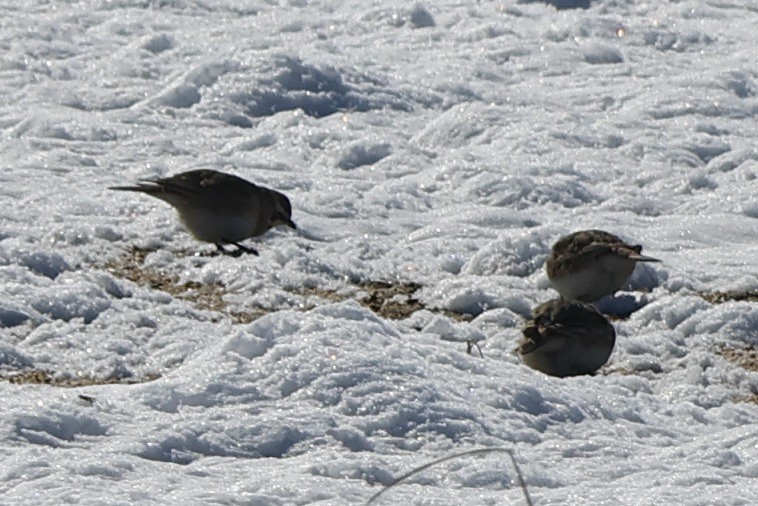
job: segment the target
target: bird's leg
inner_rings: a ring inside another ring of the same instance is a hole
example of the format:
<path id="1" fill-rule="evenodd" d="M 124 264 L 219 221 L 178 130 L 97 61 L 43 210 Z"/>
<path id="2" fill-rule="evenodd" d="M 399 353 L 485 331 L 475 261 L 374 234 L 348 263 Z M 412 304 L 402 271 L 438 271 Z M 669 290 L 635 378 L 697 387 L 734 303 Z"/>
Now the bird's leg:
<path id="1" fill-rule="evenodd" d="M 472 356 L 472 351 L 475 346 L 481 358 L 484 358 L 481 348 L 477 342 L 472 340 L 466 340 L 467 348 L 467 353 Z"/>
<path id="2" fill-rule="evenodd" d="M 217 249 L 216 251 L 211 253 L 211 256 L 224 255 L 226 255 L 230 253 L 230 252 L 225 249 L 221 243 L 214 243 Z"/>

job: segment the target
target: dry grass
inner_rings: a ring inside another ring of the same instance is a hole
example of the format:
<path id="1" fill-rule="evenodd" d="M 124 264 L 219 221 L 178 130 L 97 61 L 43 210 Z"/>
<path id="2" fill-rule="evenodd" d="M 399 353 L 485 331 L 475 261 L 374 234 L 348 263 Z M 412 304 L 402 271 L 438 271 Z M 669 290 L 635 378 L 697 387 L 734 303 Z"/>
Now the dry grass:
<path id="1" fill-rule="evenodd" d="M 524 501 L 527 506 L 532 506 L 533 502 L 528 491 L 521 469 L 516 459 L 512 450 L 505 448 L 484 448 L 480 449 L 470 450 L 448 455 L 417 467 L 397 478 L 377 492 L 366 502 L 366 506 L 370 505 L 376 502 L 381 496 L 407 479 L 428 469 L 452 460 L 456 460 L 472 456 L 481 456 L 496 453 L 504 453 L 508 455 L 514 468 L 517 480 L 517 484 L 520 488 L 524 497 Z"/>
<path id="2" fill-rule="evenodd" d="M 227 315 L 236 323 L 249 323 L 272 311 L 264 308 L 253 308 L 247 311 L 241 312 L 230 311 L 223 297 L 226 293 L 226 287 L 220 283 L 205 284 L 193 281 L 180 283 L 177 276 L 166 274 L 158 270 L 145 267 L 144 262 L 149 250 L 133 247 L 128 254 L 108 262 L 103 267 L 114 276 L 132 281 L 139 285 L 162 291 L 180 299 L 192 302 L 199 309 L 217 312 Z"/>
<path id="3" fill-rule="evenodd" d="M 229 310 L 224 298 L 226 287 L 220 283 L 205 284 L 193 281 L 180 283 L 178 277 L 144 266 L 144 261 L 150 250 L 133 247 L 127 254 L 105 264 L 103 268 L 115 276 L 132 281 L 139 285 L 162 291 L 174 297 L 192 302 L 197 308 L 221 313 L 228 316 L 236 323 L 249 323 L 273 311 L 262 307 L 253 308 L 243 312 L 234 312 Z M 292 291 L 291 294 L 306 297 L 316 297 L 327 301 L 336 302 L 353 298 L 379 315 L 385 318 L 398 320 L 407 318 L 417 311 L 423 309 L 444 315 L 458 321 L 469 321 L 471 316 L 447 310 L 429 309 L 412 295 L 421 288 L 421 284 L 410 282 L 367 281 L 353 285 L 351 295 L 350 290 L 343 292 L 318 288 L 304 288 Z M 306 306 L 306 308 L 315 307 L 314 303 Z"/>
<path id="4" fill-rule="evenodd" d="M 746 370 L 753 372 L 758 372 L 758 349 L 751 347 L 739 348 L 741 349 L 729 348 L 722 348 L 719 352 L 723 357 Z M 753 395 L 736 398 L 734 401 L 758 404 L 758 394 L 754 393 Z"/>
<path id="5" fill-rule="evenodd" d="M 714 304 L 718 304 L 730 301 L 739 301 L 758 302 L 758 292 L 754 291 L 748 291 L 728 290 L 726 291 L 721 291 L 708 293 L 704 292 L 697 292 L 698 295 L 708 302 Z"/>
<path id="6" fill-rule="evenodd" d="M 13 384 L 31 384 L 48 385 L 58 387 L 72 388 L 96 385 L 119 384 L 135 384 L 148 382 L 159 378 L 159 375 L 148 375 L 142 378 L 130 378 L 108 377 L 102 378 L 82 376 L 72 377 L 67 377 L 43 370 L 26 370 L 24 371 L 0 374 L 0 379 Z"/>
<path id="7" fill-rule="evenodd" d="M 145 257 L 151 251 L 133 247 L 128 254 L 107 263 L 103 267 L 114 276 L 129 280 L 139 285 L 162 291 L 180 299 L 192 302 L 197 308 L 220 313 L 227 316 L 237 323 L 249 323 L 273 311 L 265 308 L 255 308 L 242 312 L 230 311 L 223 298 L 226 293 L 226 287 L 220 283 L 205 284 L 193 281 L 180 283 L 177 276 L 167 274 L 144 266 Z M 425 306 L 412 295 L 422 286 L 416 283 L 371 281 L 354 285 L 351 291 L 340 292 L 315 288 L 297 290 L 291 293 L 307 298 L 315 297 L 332 302 L 336 302 L 353 298 L 379 315 L 391 319 L 405 319 Z M 155 380 L 158 376 L 147 376 L 143 378 L 92 377 L 70 376 L 43 370 L 27 370 L 4 373 L 0 373 L 0 381 L 7 381 L 14 384 L 36 384 L 70 388 L 95 385 L 140 383 Z M 464 315 L 444 310 L 436 312 L 458 320 L 470 319 L 470 315 Z M 314 307 L 318 304 L 308 304 L 305 308 Z"/>
<path id="8" fill-rule="evenodd" d="M 728 360 L 751 372 L 758 372 L 758 349 L 748 347 L 740 349 L 725 348 L 720 351 L 720 354 Z"/>
<path id="9" fill-rule="evenodd" d="M 415 312 L 425 307 L 412 295 L 422 287 L 418 283 L 402 282 L 392 283 L 381 281 L 371 281 L 358 285 L 361 291 L 366 292 L 366 296 L 360 299 L 359 302 L 377 314 L 383 317 L 396 320 L 408 318 Z"/>
<path id="10" fill-rule="evenodd" d="M 401 320 L 409 317 L 415 312 L 423 309 L 446 316 L 457 321 L 471 321 L 471 315 L 457 313 L 449 310 L 429 308 L 423 305 L 421 301 L 412 295 L 422 287 L 419 283 L 399 281 L 394 282 L 380 281 L 368 281 L 355 284 L 350 288 L 357 293 L 341 293 L 336 291 L 317 288 L 305 288 L 293 291 L 293 294 L 305 297 L 316 297 L 333 302 L 337 302 L 353 298 L 366 307 L 381 317 L 396 320 Z"/>
<path id="11" fill-rule="evenodd" d="M 318 288 L 306 288 L 295 290 L 293 294 L 305 297 L 316 297 L 333 302 L 337 302 L 353 298 L 363 305 L 382 317 L 397 320 L 407 318 L 416 311 L 424 308 L 420 302 L 412 296 L 422 286 L 415 283 L 398 282 L 392 283 L 381 281 L 371 281 L 363 283 L 353 285 L 353 291 L 358 293 L 340 292 Z"/>

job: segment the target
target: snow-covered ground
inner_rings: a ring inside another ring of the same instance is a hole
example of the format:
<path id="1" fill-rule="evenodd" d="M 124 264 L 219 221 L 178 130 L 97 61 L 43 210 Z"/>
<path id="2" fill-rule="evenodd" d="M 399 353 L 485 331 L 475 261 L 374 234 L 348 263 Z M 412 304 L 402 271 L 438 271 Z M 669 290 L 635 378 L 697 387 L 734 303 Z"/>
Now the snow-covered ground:
<path id="1" fill-rule="evenodd" d="M 754 351 L 758 346 L 758 4 L 753 0 L 595 1 L 438 1 L 109 0 L 60 2 L 17 0 L 0 5 L 0 374 L 4 410 L 0 413 L 0 504 L 311 504 L 360 504 L 408 470 L 440 457 L 469 449 L 502 447 L 513 451 L 535 504 L 755 504 L 758 491 L 758 375 Z M 627 291 L 606 302 L 605 311 L 632 315 L 615 321 L 618 343 L 602 375 L 559 379 L 529 369 L 513 354 L 524 319 L 535 305 L 555 296 L 541 268 L 552 244 L 560 236 L 586 227 L 607 230 L 639 244 L 663 263 L 639 266 Z M 195 168 L 211 168 L 239 175 L 290 195 L 299 232 L 277 228 L 253 243 L 261 256 L 217 257 L 183 230 L 172 208 L 148 196 L 111 192 L 106 187 Z M 507 454 L 457 459 L 418 474 L 382 495 L 381 504 L 519 504 L 525 501 Z M 365 305 L 380 280 L 398 289 L 394 303 L 424 306 L 406 319 L 394 319 Z M 466 340 L 477 340 L 484 356 L 466 354 Z"/>

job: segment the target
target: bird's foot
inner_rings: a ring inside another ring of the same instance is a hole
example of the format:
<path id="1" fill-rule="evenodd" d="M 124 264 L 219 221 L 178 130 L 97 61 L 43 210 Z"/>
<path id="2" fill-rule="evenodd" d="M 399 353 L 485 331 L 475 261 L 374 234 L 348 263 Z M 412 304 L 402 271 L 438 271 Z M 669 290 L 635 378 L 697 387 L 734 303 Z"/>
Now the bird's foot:
<path id="1" fill-rule="evenodd" d="M 252 248 L 243 245 L 237 242 L 228 242 L 228 244 L 231 244 L 239 248 L 235 250 L 228 250 L 220 243 L 215 243 L 217 250 L 215 253 L 217 256 L 218 254 L 231 256 L 236 258 L 242 256 L 243 253 L 259 256 L 258 251 Z"/>
<path id="2" fill-rule="evenodd" d="M 236 252 L 238 256 L 242 254 L 243 252 L 248 254 L 252 254 L 256 256 L 259 256 L 259 252 L 256 250 L 252 248 L 243 245 L 237 242 L 233 243 L 229 243 L 235 245 L 238 249 Z"/>

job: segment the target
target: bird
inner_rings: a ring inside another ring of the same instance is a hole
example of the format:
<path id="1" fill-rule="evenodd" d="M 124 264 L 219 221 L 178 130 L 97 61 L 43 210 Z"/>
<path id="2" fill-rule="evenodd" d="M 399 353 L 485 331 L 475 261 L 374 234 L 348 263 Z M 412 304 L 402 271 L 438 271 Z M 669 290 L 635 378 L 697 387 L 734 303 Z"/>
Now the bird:
<path id="1" fill-rule="evenodd" d="M 593 374 L 606 363 L 614 347 L 616 334 L 614 328 L 607 319 L 590 305 L 574 300 L 556 298 L 540 305 L 533 310 L 531 320 L 527 321 L 523 330 L 523 337 L 517 349 L 524 363 L 530 367 L 549 375 L 559 377 Z"/>
<path id="2" fill-rule="evenodd" d="M 111 190 L 145 193 L 168 203 L 176 209 L 182 222 L 190 233 L 200 241 L 214 243 L 219 253 L 238 256 L 244 253 L 259 255 L 255 249 L 241 244 L 243 240 L 261 235 L 272 228 L 281 225 L 297 229 L 291 218 L 292 208 L 289 198 L 278 191 L 255 184 L 237 176 L 209 169 L 200 169 L 178 173 L 170 177 L 140 180 L 135 186 L 111 186 Z M 237 250 L 228 251 L 224 245 L 235 245 Z"/>
<path id="3" fill-rule="evenodd" d="M 642 245 L 629 245 L 617 236 L 601 230 L 583 230 L 562 237 L 554 244 L 545 265 L 546 272 L 552 286 L 562 297 L 592 303 L 608 295 L 612 295 L 624 285 L 633 271 L 637 262 L 660 262 L 660 260 L 641 254 Z"/>

